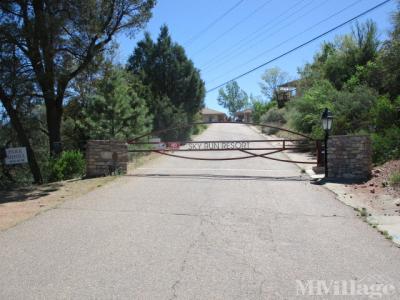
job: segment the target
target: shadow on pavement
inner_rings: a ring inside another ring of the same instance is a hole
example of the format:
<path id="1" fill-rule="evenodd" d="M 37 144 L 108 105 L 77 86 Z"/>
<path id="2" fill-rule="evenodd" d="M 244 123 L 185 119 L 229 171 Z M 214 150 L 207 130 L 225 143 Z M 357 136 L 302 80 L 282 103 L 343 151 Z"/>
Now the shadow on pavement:
<path id="1" fill-rule="evenodd" d="M 34 185 L 27 187 L 22 187 L 8 190 L 4 190 L 0 191 L 0 204 L 12 202 L 21 202 L 25 201 L 34 200 L 48 195 L 52 192 L 56 191 L 63 185 L 59 183 L 52 183 L 46 185 L 38 186 Z"/>
<path id="2" fill-rule="evenodd" d="M 169 179 L 173 178 L 186 179 L 195 179 L 216 180 L 243 180 L 266 181 L 310 181 L 309 177 L 303 176 L 261 176 L 239 175 L 227 175 L 205 174 L 168 174 L 152 173 L 150 174 L 130 174 L 125 176 L 131 177 L 150 178 L 155 178 L 160 179 L 158 178 Z"/>

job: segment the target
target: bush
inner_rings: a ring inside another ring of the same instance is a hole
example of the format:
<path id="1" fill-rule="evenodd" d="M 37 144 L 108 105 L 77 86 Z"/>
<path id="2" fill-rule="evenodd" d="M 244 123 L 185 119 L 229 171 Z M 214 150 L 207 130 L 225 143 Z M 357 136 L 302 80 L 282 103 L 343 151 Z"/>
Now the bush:
<path id="1" fill-rule="evenodd" d="M 390 181 L 391 186 L 399 186 L 400 184 L 400 171 L 397 171 L 393 173 L 390 176 L 389 183 Z"/>
<path id="2" fill-rule="evenodd" d="M 273 107 L 266 112 L 261 118 L 260 123 L 278 127 L 282 127 L 286 122 L 285 113 L 285 109 L 283 108 L 280 109 L 276 107 Z M 262 131 L 267 134 L 273 134 L 277 133 L 278 129 L 266 127 L 262 127 Z"/>
<path id="3" fill-rule="evenodd" d="M 194 135 L 198 135 L 202 133 L 206 128 L 207 130 L 207 125 L 205 124 L 198 124 L 194 126 L 193 125 L 192 134 Z"/>
<path id="4" fill-rule="evenodd" d="M 290 120 L 290 127 L 302 133 L 309 134 L 314 138 L 323 138 L 323 131 L 321 127 L 321 115 L 325 107 L 329 108 L 332 112 L 334 116 L 334 121 L 331 134 L 338 135 L 354 134 L 362 132 L 370 133 L 374 126 L 374 110 L 377 106 L 378 101 L 378 97 L 375 91 L 370 88 L 363 86 L 355 87 L 353 91 L 346 90 L 336 91 L 330 83 L 326 81 L 319 81 L 305 93 L 304 96 L 289 103 L 288 119 Z M 378 113 L 384 113 L 381 108 Z"/>
<path id="5" fill-rule="evenodd" d="M 372 134 L 373 161 L 378 164 L 383 163 L 386 161 L 394 159 L 400 159 L 400 127 L 396 126 L 392 126 L 392 127 L 385 130 L 381 133 L 376 133 Z"/>
<path id="6" fill-rule="evenodd" d="M 398 110 L 400 107 L 400 96 L 392 103 L 386 96 L 379 97 L 373 110 L 373 113 L 375 125 L 377 131 L 381 131 L 394 125 L 400 126 L 400 121 L 398 115 Z"/>
<path id="7" fill-rule="evenodd" d="M 192 126 L 191 130 L 191 134 L 194 135 L 198 135 L 204 131 L 206 128 L 207 130 L 207 124 L 197 124 L 193 126 Z M 199 123 L 203 122 L 203 118 L 201 114 L 199 113 L 198 113 L 194 116 L 193 121 L 193 123 Z"/>
<path id="8" fill-rule="evenodd" d="M 85 169 L 85 161 L 82 153 L 78 151 L 64 151 L 59 158 L 52 160 L 50 164 L 51 171 L 49 181 L 57 181 L 71 179 L 77 177 L 83 176 Z"/>
<path id="9" fill-rule="evenodd" d="M 334 88 L 331 83 L 325 80 L 317 81 L 301 98 L 288 102 L 288 118 L 290 121 L 289 126 L 295 130 L 310 135 L 315 138 L 320 138 L 323 136 L 321 126 L 321 114 L 325 107 L 327 107 L 331 110 L 333 110 L 332 100 L 336 97 L 337 92 Z"/>
<path id="10" fill-rule="evenodd" d="M 372 112 L 378 101 L 377 92 L 365 86 L 357 86 L 352 93 L 351 91 L 343 90 L 338 92 L 333 104 L 333 111 L 335 119 L 333 126 L 332 134 L 353 134 L 358 133 L 361 131 L 367 132 L 373 129 L 374 123 L 373 114 Z"/>
<path id="11" fill-rule="evenodd" d="M 253 100 L 252 103 L 252 111 L 253 109 L 252 117 L 252 121 L 255 123 L 260 123 L 261 119 L 262 116 L 268 112 L 272 108 L 277 106 L 277 102 L 275 101 L 270 101 L 265 103 L 258 100 Z"/>

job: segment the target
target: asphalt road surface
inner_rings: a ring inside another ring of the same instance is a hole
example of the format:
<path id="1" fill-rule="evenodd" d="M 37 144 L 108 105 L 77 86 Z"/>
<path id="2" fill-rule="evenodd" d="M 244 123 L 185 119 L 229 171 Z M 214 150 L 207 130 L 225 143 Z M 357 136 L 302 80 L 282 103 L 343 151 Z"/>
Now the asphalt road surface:
<path id="1" fill-rule="evenodd" d="M 165 157 L 160 157 L 146 164 L 132 174 L 53 209 L 0 234 L 0 299 L 278 299 L 346 299 L 345 294 L 359 293 L 358 300 L 380 295 L 387 299 L 400 299 L 400 250 L 357 216 L 355 211 L 336 200 L 334 195 L 322 186 L 311 184 L 309 178 L 301 173 L 297 165 L 258 158 L 233 161 L 196 161 Z M 257 139 L 261 136 L 245 125 L 213 124 L 200 139 Z M 234 152 L 204 152 L 197 154 L 204 157 L 239 156 L 243 154 Z M 284 158 L 283 153 L 274 157 Z"/>

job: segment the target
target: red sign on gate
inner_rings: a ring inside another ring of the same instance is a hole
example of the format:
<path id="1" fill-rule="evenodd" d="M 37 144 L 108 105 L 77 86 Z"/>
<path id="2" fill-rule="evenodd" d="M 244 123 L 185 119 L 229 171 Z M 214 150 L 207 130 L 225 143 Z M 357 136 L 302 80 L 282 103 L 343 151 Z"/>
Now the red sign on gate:
<path id="1" fill-rule="evenodd" d="M 178 142 L 169 142 L 168 144 L 168 148 L 172 150 L 178 150 L 180 147 L 180 143 Z"/>

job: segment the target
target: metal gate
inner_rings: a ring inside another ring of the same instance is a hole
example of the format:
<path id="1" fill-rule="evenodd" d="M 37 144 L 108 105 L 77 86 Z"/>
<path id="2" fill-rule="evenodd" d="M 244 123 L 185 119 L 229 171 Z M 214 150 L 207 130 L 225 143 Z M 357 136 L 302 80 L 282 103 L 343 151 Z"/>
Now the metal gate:
<path id="1" fill-rule="evenodd" d="M 153 152 L 168 156 L 184 159 L 211 161 L 217 161 L 238 160 L 256 158 L 262 158 L 284 162 L 308 164 L 322 165 L 321 144 L 321 140 L 316 140 L 306 135 L 283 128 L 265 124 L 261 124 L 249 122 L 197 122 L 166 129 L 150 132 L 134 138 L 128 141 L 128 144 L 133 146 L 127 151 L 137 153 L 146 153 Z M 298 137 L 300 138 L 280 139 L 259 139 L 237 140 L 204 140 L 162 141 L 158 136 L 169 131 L 173 131 L 198 125 L 207 125 L 209 124 L 231 124 L 232 126 L 239 125 L 251 125 L 258 126 L 262 128 L 266 127 L 287 132 Z M 316 161 L 297 161 L 273 157 L 271 155 L 286 151 L 307 151 L 315 153 Z M 242 155 L 235 157 L 211 157 L 187 156 L 182 154 L 194 152 L 214 152 L 216 151 L 233 151 L 240 152 Z M 275 144 L 271 146 L 265 146 L 265 143 Z M 255 153 L 254 151 L 262 151 L 262 153 Z"/>

